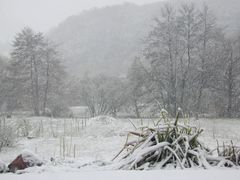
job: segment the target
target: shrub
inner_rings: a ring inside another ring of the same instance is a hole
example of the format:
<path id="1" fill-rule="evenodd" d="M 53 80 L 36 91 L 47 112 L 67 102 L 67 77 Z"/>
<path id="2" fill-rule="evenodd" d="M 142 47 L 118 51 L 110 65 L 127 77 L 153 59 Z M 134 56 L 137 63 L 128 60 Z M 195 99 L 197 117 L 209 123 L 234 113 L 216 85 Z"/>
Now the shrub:
<path id="1" fill-rule="evenodd" d="M 69 115 L 70 110 L 69 109 L 67 106 L 63 105 L 54 105 L 52 108 L 52 116 L 55 117 L 68 117 Z"/>
<path id="2" fill-rule="evenodd" d="M 30 120 L 24 119 L 19 119 L 17 122 L 17 128 L 18 136 L 25 137 L 27 137 L 32 129 L 31 125 L 29 121 Z"/>
<path id="3" fill-rule="evenodd" d="M 16 136 L 15 132 L 13 128 L 7 125 L 4 125 L 4 127 L 1 127 L 0 130 L 0 152 L 2 148 L 5 147 L 12 146 L 14 143 Z"/>

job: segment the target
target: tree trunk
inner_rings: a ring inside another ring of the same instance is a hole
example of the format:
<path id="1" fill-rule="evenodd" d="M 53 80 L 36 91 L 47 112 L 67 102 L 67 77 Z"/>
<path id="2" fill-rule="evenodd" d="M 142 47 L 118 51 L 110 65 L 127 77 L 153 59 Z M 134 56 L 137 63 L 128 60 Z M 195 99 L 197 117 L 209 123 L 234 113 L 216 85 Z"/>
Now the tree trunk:
<path id="1" fill-rule="evenodd" d="M 35 83 L 34 81 L 35 89 L 34 87 L 35 91 L 35 98 L 34 111 L 34 115 L 38 116 L 40 115 L 39 104 L 40 106 L 39 97 L 39 81 L 38 72 L 36 60 L 34 59 L 34 79 Z"/>
<path id="2" fill-rule="evenodd" d="M 46 111 L 47 101 L 48 96 L 49 82 L 49 72 L 50 66 L 49 61 L 49 57 L 47 57 L 47 62 L 46 77 L 46 82 L 44 95 L 43 108 L 43 115 L 46 115 Z"/>
<path id="3" fill-rule="evenodd" d="M 137 104 L 137 100 L 134 100 L 134 105 L 136 117 L 138 118 L 142 117 L 140 115 L 139 108 Z"/>
<path id="4" fill-rule="evenodd" d="M 206 64 L 206 56 L 207 40 L 207 30 L 208 14 L 208 10 L 207 6 L 204 6 L 203 23 L 203 41 L 203 51 L 201 59 L 201 70 L 200 81 L 200 85 L 197 98 L 196 112 L 199 113 L 201 113 L 201 109 L 202 95 L 203 91 L 205 87 L 205 78 L 204 73 L 206 73 L 205 68 L 206 70 L 205 62 Z"/>
<path id="5" fill-rule="evenodd" d="M 228 92 L 227 90 L 228 98 L 227 113 L 227 114 L 229 118 L 232 118 L 232 109 L 233 93 L 233 80 L 234 82 L 233 77 L 233 56 L 231 51 L 230 59 L 230 63 L 228 69 Z"/>

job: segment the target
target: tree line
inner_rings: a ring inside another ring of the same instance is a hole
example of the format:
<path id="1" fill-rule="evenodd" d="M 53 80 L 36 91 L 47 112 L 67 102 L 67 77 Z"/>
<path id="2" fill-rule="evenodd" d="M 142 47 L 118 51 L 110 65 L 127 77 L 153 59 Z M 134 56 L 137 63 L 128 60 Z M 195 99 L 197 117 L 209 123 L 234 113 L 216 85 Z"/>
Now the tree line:
<path id="1" fill-rule="evenodd" d="M 197 116 L 227 117 L 231 118 L 240 116 L 239 110 L 240 106 L 240 39 L 240 35 L 229 35 L 225 29 L 219 26 L 216 18 L 205 3 L 200 9 L 192 3 L 186 3 L 177 8 L 168 3 L 166 3 L 161 12 L 161 16 L 154 19 L 154 24 L 151 30 L 143 40 L 144 48 L 133 61 L 126 78 L 116 78 L 109 87 L 117 87 L 111 90 L 103 84 L 112 81 L 107 79 L 100 81 L 98 77 L 93 77 L 89 82 L 88 77 L 80 83 L 83 89 L 82 93 L 84 103 L 94 109 L 98 109 L 97 106 L 102 106 L 103 102 L 96 100 L 99 98 L 103 101 L 103 94 L 110 98 L 119 97 L 114 102 L 120 101 L 116 105 L 115 112 L 121 111 L 133 113 L 137 117 L 148 115 L 156 115 L 163 107 L 174 117 L 179 107 L 184 113 L 190 116 Z M 117 96 L 107 95 L 109 91 L 113 91 Z M 106 98 L 106 104 L 113 108 L 112 104 L 107 102 L 108 98 Z M 98 91 L 93 93 L 85 88 Z M 96 81 L 95 86 L 90 85 Z"/>
<path id="2" fill-rule="evenodd" d="M 240 99 L 240 35 L 229 35 L 226 30 L 218 25 L 216 18 L 206 4 L 199 8 L 192 3 L 183 4 L 177 8 L 166 2 L 162 9 L 161 16 L 154 19 L 152 29 L 142 41 L 144 48 L 133 61 L 126 77 L 112 77 L 104 75 L 92 76 L 86 75 L 82 78 L 68 76 L 61 62 L 66 61 L 61 56 L 56 45 L 45 37 L 42 33 L 36 33 L 29 28 L 25 28 L 17 34 L 14 41 L 10 59 L 6 60 L 0 59 L 0 103 L 1 109 L 11 112 L 17 109 L 30 109 L 35 116 L 47 115 L 49 111 L 54 115 L 65 113 L 70 106 L 87 106 L 91 116 L 109 114 L 113 116 L 124 115 L 131 115 L 139 118 L 143 116 L 156 116 L 163 107 L 174 117 L 179 107 L 189 116 L 210 115 L 216 117 L 239 117 Z"/>
<path id="3" fill-rule="evenodd" d="M 143 96 L 137 96 L 140 103 L 143 98 L 150 97 L 161 106 L 169 111 L 174 117 L 178 107 L 190 115 L 207 114 L 211 113 L 215 116 L 226 117 L 239 117 L 239 110 L 240 106 L 239 96 L 240 91 L 239 87 L 240 63 L 240 40 L 239 36 L 228 37 L 223 28 L 219 27 L 216 19 L 206 4 L 200 9 L 196 8 L 192 2 L 188 4 L 183 4 L 180 8 L 176 9 L 167 3 L 162 10 L 161 17 L 155 19 L 155 25 L 152 30 L 144 40 L 145 48 L 140 56 L 140 60 L 135 61 L 130 70 L 135 77 L 133 81 L 140 81 L 136 87 L 140 84 L 142 85 L 137 89 L 142 92 Z"/>

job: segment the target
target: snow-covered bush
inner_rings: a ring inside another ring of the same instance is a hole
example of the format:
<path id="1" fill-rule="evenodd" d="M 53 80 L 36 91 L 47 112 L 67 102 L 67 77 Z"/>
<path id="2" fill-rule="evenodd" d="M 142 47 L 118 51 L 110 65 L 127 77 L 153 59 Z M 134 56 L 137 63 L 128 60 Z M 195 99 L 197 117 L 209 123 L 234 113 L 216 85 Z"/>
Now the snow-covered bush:
<path id="1" fill-rule="evenodd" d="M 21 153 L 24 162 L 28 163 L 29 168 L 30 167 L 35 166 L 39 166 L 43 164 L 43 160 L 40 159 L 37 155 L 30 151 L 26 150 L 22 152 L 22 155 Z"/>
<path id="2" fill-rule="evenodd" d="M 32 128 L 29 120 L 27 119 L 19 119 L 17 122 L 17 132 L 19 136 L 26 137 L 28 136 Z"/>
<path id="3" fill-rule="evenodd" d="M 54 104 L 51 108 L 52 111 L 51 112 L 53 117 L 68 117 L 70 113 L 69 107 L 67 105 L 63 104 Z"/>
<path id="4" fill-rule="evenodd" d="M 240 147 L 236 146 L 234 146 L 232 141 L 231 140 L 231 145 L 227 145 L 223 144 L 224 145 L 220 147 L 218 144 L 217 150 L 218 156 L 223 157 L 224 157 L 228 160 L 232 162 L 234 165 L 239 166 L 240 166 Z M 222 163 L 224 163 L 223 161 Z"/>
<path id="5" fill-rule="evenodd" d="M 95 136 L 108 137 L 114 136 L 116 132 L 117 127 L 118 129 L 116 122 L 117 124 L 117 119 L 113 118 L 114 117 L 107 116 L 101 115 L 103 116 L 99 116 L 92 118 L 89 119 L 87 124 L 88 130 L 88 131 L 92 131 L 92 132 L 96 131 Z"/>
<path id="6" fill-rule="evenodd" d="M 208 169 L 212 167 L 235 167 L 239 165 L 240 151 L 235 148 L 236 147 L 225 148 L 224 151 L 217 156 L 214 156 L 210 150 L 204 146 L 202 142 L 198 140 L 199 135 L 204 131 L 196 127 L 191 126 L 187 124 L 183 124 L 179 123 L 179 112 L 176 119 L 173 123 L 168 119 L 163 120 L 168 116 L 162 117 L 163 121 L 159 122 L 152 127 L 142 127 L 135 131 L 130 131 L 125 144 L 123 148 L 120 152 L 114 159 L 115 159 L 121 155 L 120 159 L 116 164 L 116 169 L 137 169 L 142 170 L 152 168 L 150 169 L 178 168 L 182 169 L 187 168 L 201 168 Z M 134 139 L 129 138 L 130 135 L 134 136 Z"/>
<path id="7" fill-rule="evenodd" d="M 15 130 L 14 132 L 13 128 L 7 125 L 4 125 L 6 126 L 0 128 L 0 152 L 3 146 L 4 147 L 5 147 L 13 145 L 16 137 Z"/>
<path id="8" fill-rule="evenodd" d="M 89 119 L 89 124 L 92 125 L 100 124 L 101 125 L 106 125 L 111 124 L 117 121 L 117 119 L 113 118 L 113 117 L 101 115 L 102 116 L 97 116 L 93 118 Z"/>
<path id="9" fill-rule="evenodd" d="M 5 163 L 0 160 L 0 173 L 2 173 L 6 172 L 7 169 Z"/>

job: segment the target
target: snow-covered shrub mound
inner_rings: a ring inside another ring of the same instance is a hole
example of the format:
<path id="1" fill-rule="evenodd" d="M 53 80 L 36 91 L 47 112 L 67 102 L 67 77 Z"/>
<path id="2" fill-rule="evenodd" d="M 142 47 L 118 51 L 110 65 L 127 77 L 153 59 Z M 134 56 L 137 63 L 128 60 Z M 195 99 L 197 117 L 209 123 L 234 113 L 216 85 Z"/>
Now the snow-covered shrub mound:
<path id="1" fill-rule="evenodd" d="M 28 163 L 29 167 L 35 166 L 39 166 L 43 164 L 43 160 L 42 160 L 35 154 L 29 151 L 25 151 L 20 155 L 22 155 L 23 161 L 26 163 Z"/>
<path id="2" fill-rule="evenodd" d="M 98 124 L 103 125 L 108 125 L 113 123 L 117 121 L 118 120 L 114 118 L 109 116 L 105 116 L 101 115 L 103 116 L 99 116 L 92 118 L 89 119 L 89 124 L 92 125 L 100 125 Z"/>
<path id="3" fill-rule="evenodd" d="M 87 129 L 90 133 L 89 135 L 92 136 L 108 137 L 112 137 L 112 136 L 116 135 L 117 125 L 117 119 L 113 118 L 114 117 L 104 116 L 99 116 L 92 118 L 88 120 Z"/>
<path id="4" fill-rule="evenodd" d="M 0 126 L 0 150 L 1 152 L 1 148 L 4 147 L 10 146 L 14 144 L 16 136 L 16 134 L 14 130 L 14 129 L 9 126 L 6 126 L 2 128 Z"/>
<path id="5" fill-rule="evenodd" d="M 5 163 L 0 160 L 0 173 L 2 173 L 6 172 L 7 168 L 6 170 L 6 166 Z"/>
<path id="6" fill-rule="evenodd" d="M 174 122 L 170 122 L 170 120 L 165 116 L 163 118 L 164 122 L 159 122 L 153 127 L 147 127 L 141 128 L 136 131 L 129 132 L 129 135 L 136 137 L 133 139 L 128 136 L 125 144 L 123 148 L 120 152 L 114 159 L 115 159 L 121 155 L 121 156 L 115 167 L 117 169 L 136 169 L 140 170 L 152 168 L 153 169 L 178 168 L 182 169 L 187 168 L 201 168 L 208 169 L 214 167 L 235 167 L 239 165 L 237 160 L 239 156 L 234 155 L 237 153 L 235 146 L 234 148 L 226 149 L 226 151 L 223 155 L 213 156 L 212 152 L 201 143 L 198 139 L 203 130 L 184 124 L 180 124 L 178 121 L 178 116 Z M 229 156 L 233 156 L 233 158 L 229 158 Z"/>
<path id="7" fill-rule="evenodd" d="M 24 151 L 24 152 L 17 156 L 18 157 L 14 160 L 8 165 L 9 171 L 14 172 L 16 172 L 18 170 L 22 170 L 28 168 L 28 167 L 39 166 L 43 165 L 44 162 L 36 155 L 33 153 L 29 151 Z"/>

